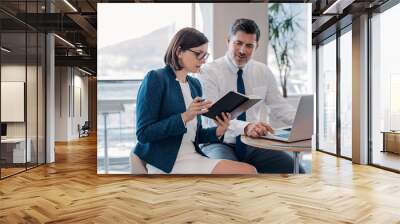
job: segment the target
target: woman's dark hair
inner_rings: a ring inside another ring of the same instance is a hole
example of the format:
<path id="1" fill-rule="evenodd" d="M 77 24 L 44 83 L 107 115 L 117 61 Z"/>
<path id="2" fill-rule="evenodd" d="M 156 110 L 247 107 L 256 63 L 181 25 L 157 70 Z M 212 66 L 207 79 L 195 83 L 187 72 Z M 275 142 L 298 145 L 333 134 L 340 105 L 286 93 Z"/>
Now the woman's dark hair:
<path id="1" fill-rule="evenodd" d="M 208 40 L 206 36 L 201 32 L 193 28 L 188 27 L 182 29 L 178 31 L 172 39 L 168 47 L 164 57 L 164 61 L 166 65 L 170 65 L 174 70 L 180 70 L 183 68 L 178 59 L 177 52 L 179 50 L 183 50 L 181 51 L 187 50 L 191 48 L 200 46 L 206 43 L 208 43 Z"/>
<path id="2" fill-rule="evenodd" d="M 254 21 L 250 19 L 241 18 L 236 20 L 235 21 L 230 28 L 229 33 L 229 37 L 233 36 L 239 31 L 246 32 L 244 33 L 251 34 L 256 34 L 256 40 L 258 43 L 260 36 L 260 30 L 258 26 Z"/>

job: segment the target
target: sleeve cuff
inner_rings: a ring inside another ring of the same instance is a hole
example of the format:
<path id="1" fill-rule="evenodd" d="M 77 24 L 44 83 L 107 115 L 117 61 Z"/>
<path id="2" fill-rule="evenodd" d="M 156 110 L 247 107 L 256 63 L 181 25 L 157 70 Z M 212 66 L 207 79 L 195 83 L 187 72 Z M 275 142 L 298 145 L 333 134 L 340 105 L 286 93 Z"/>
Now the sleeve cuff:
<path id="1" fill-rule="evenodd" d="M 183 114 L 181 114 L 181 119 L 183 124 L 185 128 L 187 128 L 186 125 L 185 120 L 184 122 Z"/>
<path id="2" fill-rule="evenodd" d="M 218 137 L 219 143 L 223 143 L 224 141 L 224 136 L 226 135 L 221 135 L 223 136 Z"/>
<path id="3" fill-rule="evenodd" d="M 235 136 L 244 135 L 244 131 L 245 127 L 251 122 L 236 120 L 234 121 L 236 122 L 231 122 L 234 124 L 229 126 L 231 127 L 228 128 L 232 128 L 232 130 Z"/>

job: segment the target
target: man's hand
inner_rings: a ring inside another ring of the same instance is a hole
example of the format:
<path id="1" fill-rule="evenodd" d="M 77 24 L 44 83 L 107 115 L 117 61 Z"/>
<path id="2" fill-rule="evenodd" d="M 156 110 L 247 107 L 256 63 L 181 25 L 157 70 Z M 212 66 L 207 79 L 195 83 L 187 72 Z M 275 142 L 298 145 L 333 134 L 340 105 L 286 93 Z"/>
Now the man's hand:
<path id="1" fill-rule="evenodd" d="M 251 137 L 259 137 L 268 134 L 268 132 L 273 133 L 274 133 L 274 131 L 270 125 L 264 122 L 252 122 L 247 125 L 244 130 L 245 135 Z"/>

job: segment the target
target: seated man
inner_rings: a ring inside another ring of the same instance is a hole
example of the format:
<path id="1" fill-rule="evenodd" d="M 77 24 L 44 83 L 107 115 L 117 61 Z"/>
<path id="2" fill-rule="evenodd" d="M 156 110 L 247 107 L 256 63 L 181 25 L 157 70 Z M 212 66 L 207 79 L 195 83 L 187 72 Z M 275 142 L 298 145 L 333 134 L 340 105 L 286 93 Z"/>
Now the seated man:
<path id="1" fill-rule="evenodd" d="M 90 125 L 89 127 L 89 121 L 85 121 L 85 122 L 79 129 L 79 137 L 87 137 L 89 134 Z"/>
<path id="2" fill-rule="evenodd" d="M 251 137 L 258 137 L 273 131 L 270 125 L 266 122 L 260 120 L 260 113 L 263 107 L 267 106 L 274 117 L 287 124 L 292 124 L 295 112 L 286 102 L 279 91 L 275 80 L 269 68 L 264 64 L 252 59 L 253 54 L 257 47 L 260 35 L 260 31 L 257 25 L 253 20 L 245 19 L 237 19 L 231 27 L 227 43 L 228 49 L 224 57 L 219 58 L 203 67 L 199 76 L 202 85 L 205 98 L 215 102 L 229 91 L 236 91 L 245 94 L 262 96 L 264 99 L 263 103 L 259 103 L 246 112 L 242 114 L 236 119 L 231 121 L 228 131 L 226 132 L 223 144 L 212 144 L 204 146 L 201 151 L 211 158 L 235 160 L 248 163 L 256 167 L 258 173 L 293 173 L 293 158 L 287 152 L 259 149 L 243 144 L 240 140 L 240 135 L 244 134 Z M 206 125 L 212 126 L 212 122 L 205 120 Z M 304 173 L 304 169 L 300 166 L 300 173 Z"/>

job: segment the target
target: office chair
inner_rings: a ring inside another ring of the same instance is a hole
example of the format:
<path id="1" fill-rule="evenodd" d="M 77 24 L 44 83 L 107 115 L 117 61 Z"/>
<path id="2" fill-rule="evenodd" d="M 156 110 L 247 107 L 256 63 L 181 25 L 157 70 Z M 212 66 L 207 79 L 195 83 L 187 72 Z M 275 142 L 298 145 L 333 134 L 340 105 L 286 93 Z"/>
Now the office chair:
<path id="1" fill-rule="evenodd" d="M 79 138 L 82 137 L 86 137 L 88 136 L 88 132 L 90 128 L 89 121 L 85 121 L 85 122 L 80 128 L 80 125 L 78 124 Z"/>

